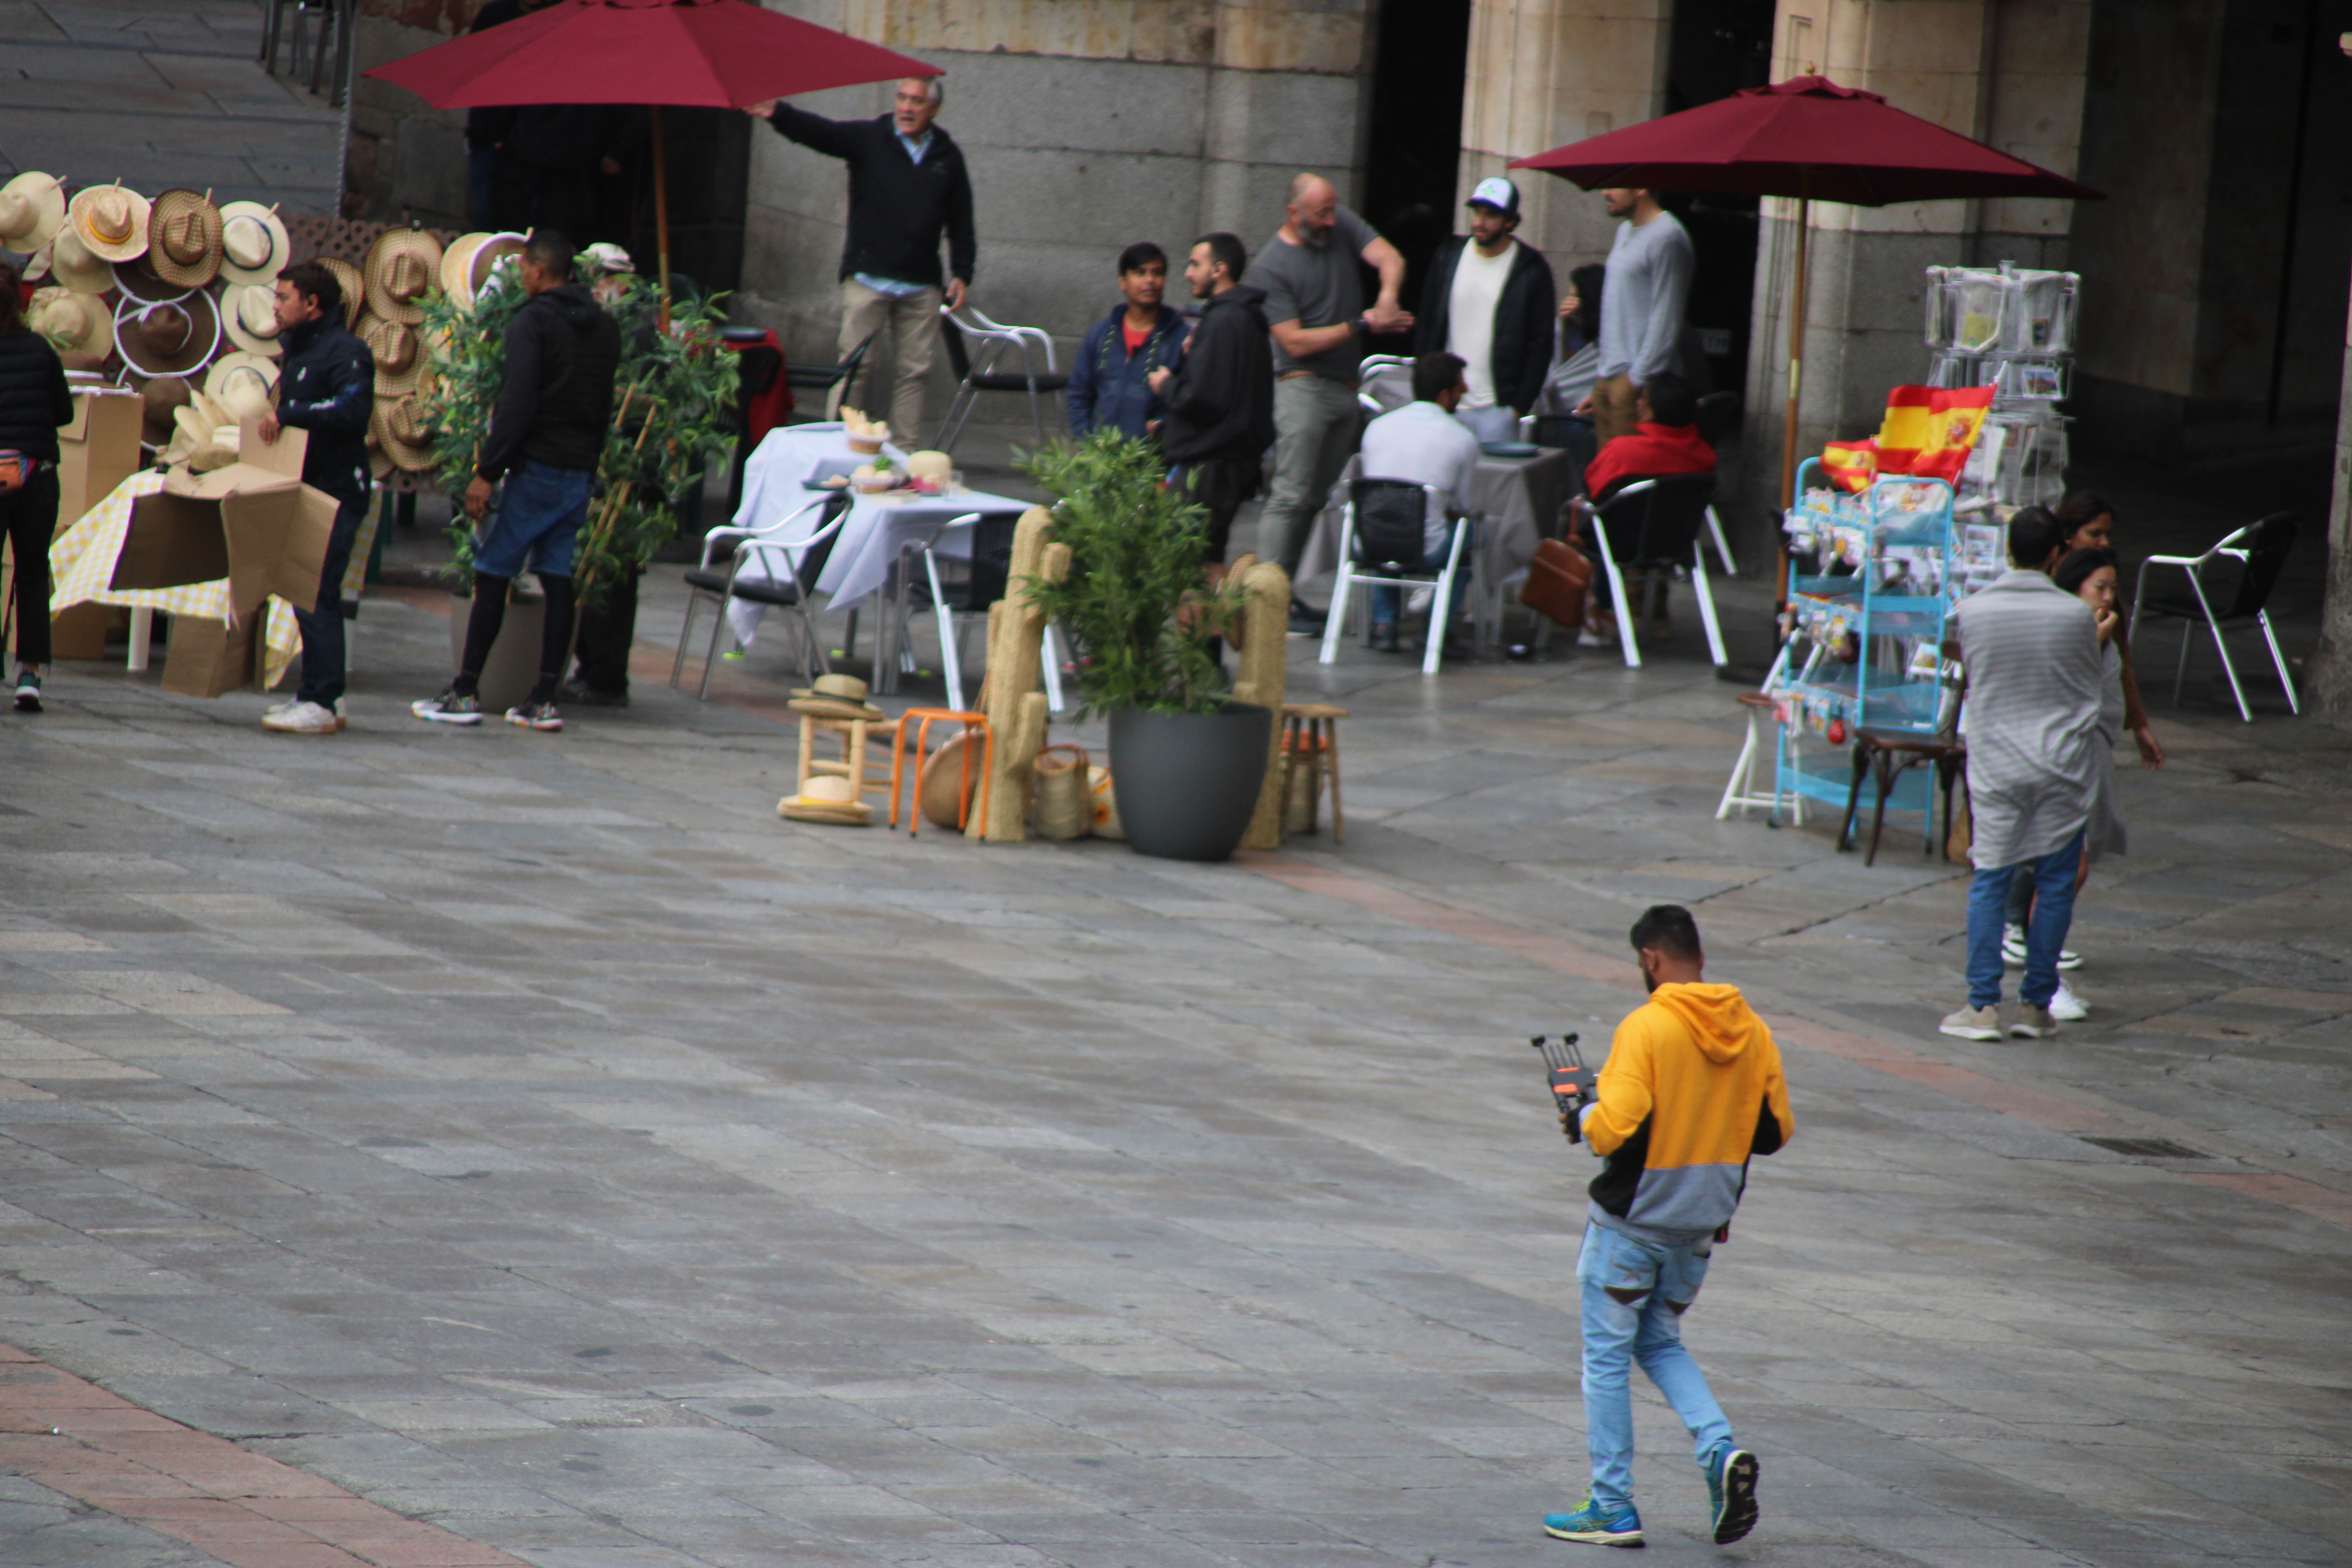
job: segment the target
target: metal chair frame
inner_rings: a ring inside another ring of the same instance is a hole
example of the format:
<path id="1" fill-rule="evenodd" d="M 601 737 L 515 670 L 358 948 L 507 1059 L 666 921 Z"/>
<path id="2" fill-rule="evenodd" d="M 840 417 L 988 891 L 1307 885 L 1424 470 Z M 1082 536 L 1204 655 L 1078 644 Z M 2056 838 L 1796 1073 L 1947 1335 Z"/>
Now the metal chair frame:
<path id="1" fill-rule="evenodd" d="M 1446 627 L 1443 623 L 1444 609 L 1454 604 L 1453 590 L 1461 569 L 1471 528 L 1471 520 L 1446 508 L 1451 537 L 1444 567 L 1433 574 L 1427 572 L 1408 575 L 1366 571 L 1355 561 L 1357 493 L 1352 486 L 1343 509 L 1337 577 L 1318 661 L 1327 666 L 1336 661 L 1338 646 L 1352 588 L 1359 583 L 1411 587 L 1433 586 L 1432 622 L 1425 643 L 1422 673 L 1433 677 L 1440 670 Z M 1437 486 L 1421 485 L 1425 504 L 1444 504 Z M 1358 480 L 1357 484 L 1397 482 L 1380 480 Z"/>
<path id="2" fill-rule="evenodd" d="M 1622 656 L 1628 668 L 1640 668 L 1642 661 L 1633 626 L 1637 616 L 1610 541 L 1607 521 L 1610 512 L 1632 498 L 1643 497 L 1643 543 L 1649 530 L 1646 498 L 1664 485 L 1696 476 L 1671 476 L 1665 478 L 1636 480 L 1591 510 L 1592 531 L 1612 594 Z M 1712 661 L 1718 668 L 1727 662 L 1704 559 L 1704 543 L 1695 528 L 1691 546 L 1690 570 L 1699 603 Z M 1637 548 L 1634 558 L 1624 564 L 1633 569 L 1681 564 L 1668 557 L 1644 553 Z M 1712 518 L 1713 507 L 1708 503 L 1703 521 Z"/>
<path id="3" fill-rule="evenodd" d="M 1391 355 L 1367 355 L 1360 363 L 1357 395 L 1360 406 L 1368 416 L 1376 417 L 1398 405 L 1381 403 L 1371 392 L 1371 383 L 1401 371 L 1406 381 L 1404 403 L 1412 401 L 1410 382 L 1412 361 L 1408 357 Z"/>
<path id="4" fill-rule="evenodd" d="M 2137 579 L 2128 634 L 2135 647 L 2138 647 L 2138 627 L 2147 592 L 2150 570 L 2159 566 L 2182 568 L 2202 616 L 2190 616 L 2158 606 L 2157 613 L 2184 621 L 2180 656 L 2176 673 L 2175 708 L 2180 704 L 2189 653 L 2195 640 L 2193 622 L 2200 617 L 2209 628 L 2243 722 L 2252 722 L 2252 713 L 2225 640 L 2226 625 L 2252 623 L 2260 626 L 2293 713 L 2299 715 L 2299 698 L 2265 607 L 2270 586 L 2266 584 L 2251 613 L 2218 614 L 2206 590 L 2201 574 L 2217 558 L 2227 557 L 2250 569 L 2256 542 L 2263 528 L 2283 523 L 2292 526 L 2292 515 L 2281 512 L 2234 531 L 2197 557 L 2153 555 L 2144 563 Z"/>
<path id="5" fill-rule="evenodd" d="M 782 537 L 789 527 L 808 513 L 824 508 L 835 498 L 826 497 L 813 500 L 763 529 L 747 529 L 729 525 L 711 529 L 706 533 L 699 570 L 708 574 L 714 564 L 714 552 L 731 543 L 731 556 L 723 594 L 692 583 L 669 681 L 672 689 L 679 686 L 685 656 L 701 600 L 707 596 L 718 601 L 698 698 L 706 701 L 722 633 L 727 627 L 726 608 L 737 595 L 736 584 L 749 560 L 772 552 L 782 564 L 784 577 L 793 592 L 791 604 L 773 606 L 793 612 L 803 671 L 810 679 L 831 669 L 808 607 L 814 586 L 802 582 L 795 556 L 835 535 L 851 513 L 847 508 L 802 539 Z"/>
<path id="6" fill-rule="evenodd" d="M 878 329 L 863 339 L 839 363 L 828 365 L 793 365 L 788 356 L 783 370 L 788 386 L 797 391 L 830 392 L 836 384 L 845 384 L 855 377 L 862 367 L 875 340 L 880 334 Z"/>
<path id="7" fill-rule="evenodd" d="M 967 302 L 961 316 L 941 305 L 942 330 L 978 342 L 978 349 L 951 341 L 950 353 L 966 355 L 966 369 L 940 427 L 937 449 L 951 453 L 982 391 L 1027 392 L 1036 437 L 1041 443 L 1046 438 L 1039 395 L 1059 396 L 1066 384 L 1066 377 L 1057 369 L 1051 335 L 1043 329 L 998 323 Z M 1007 352 L 1020 354 L 1022 373 L 996 374 L 990 370 Z"/>
<path id="8" fill-rule="evenodd" d="M 957 611 L 949 605 L 946 580 L 940 575 L 939 546 L 948 534 L 958 530 L 975 530 L 984 519 L 982 514 L 974 511 L 945 522 L 921 550 L 940 639 L 943 672 L 951 709 L 964 709 L 960 630 L 975 619 L 985 622 L 986 609 Z M 1057 653 L 1050 623 L 1044 630 L 1041 650 L 1041 672 L 1051 712 L 1064 711 Z"/>

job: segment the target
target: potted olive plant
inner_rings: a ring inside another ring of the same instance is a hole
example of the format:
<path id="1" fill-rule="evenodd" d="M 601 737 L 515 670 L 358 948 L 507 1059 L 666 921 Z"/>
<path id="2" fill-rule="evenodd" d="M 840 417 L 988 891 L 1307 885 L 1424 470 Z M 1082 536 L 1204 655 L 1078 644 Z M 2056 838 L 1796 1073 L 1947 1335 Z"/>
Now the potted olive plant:
<path id="1" fill-rule="evenodd" d="M 1036 597 L 1075 644 L 1080 713 L 1108 715 L 1111 763 L 1121 824 L 1134 851 L 1174 859 L 1221 860 L 1230 857 L 1248 826 L 1265 778 L 1274 724 L 1269 709 L 1230 700 L 1209 643 L 1238 617 L 1239 595 L 1212 589 L 1203 572 L 1206 512 L 1163 482 L 1165 468 L 1153 445 L 1112 431 L 1076 443 L 1055 442 L 1021 466 L 1055 501 L 1052 539 L 1071 551 L 1071 568 L 1060 581 L 1035 584 Z"/>

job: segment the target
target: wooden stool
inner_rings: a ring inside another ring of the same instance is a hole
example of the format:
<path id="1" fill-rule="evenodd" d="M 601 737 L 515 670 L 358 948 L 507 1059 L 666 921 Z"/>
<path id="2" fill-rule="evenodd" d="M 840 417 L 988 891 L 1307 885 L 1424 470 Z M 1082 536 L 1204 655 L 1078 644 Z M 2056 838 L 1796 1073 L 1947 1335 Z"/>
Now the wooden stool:
<path id="1" fill-rule="evenodd" d="M 1853 784 L 1836 847 L 1842 851 L 1849 849 L 1861 784 L 1866 773 L 1874 773 L 1878 791 L 1865 866 L 1873 865 L 1880 838 L 1887 796 L 1903 773 L 1919 763 L 1933 764 L 1943 801 L 1945 853 L 1948 858 L 1952 811 L 1952 789 L 1966 760 L 1966 743 L 1954 736 L 1864 727 L 1854 736 Z M 1930 833 L 1933 827 L 1933 805 L 1931 797 L 1926 826 Z"/>
<path id="2" fill-rule="evenodd" d="M 815 776 L 843 776 L 854 781 L 860 805 L 868 787 L 883 785 L 888 777 L 880 771 L 878 759 L 869 760 L 869 737 L 877 731 L 883 739 L 895 741 L 898 721 L 845 717 L 835 703 L 809 700 L 793 700 L 787 705 L 800 716 L 800 726 L 795 795 L 804 795 L 808 782 Z M 841 753 L 837 759 L 818 758 L 816 751 L 821 733 L 838 741 Z"/>
<path id="3" fill-rule="evenodd" d="M 1336 727 L 1337 721 L 1349 716 L 1349 710 L 1332 704 L 1311 703 L 1283 703 L 1283 774 L 1281 795 L 1286 812 L 1295 771 L 1303 764 L 1310 769 L 1307 832 L 1315 833 L 1321 786 L 1313 771 L 1318 760 L 1328 776 L 1332 802 L 1335 844 L 1344 844 L 1344 824 Z"/>
<path id="4" fill-rule="evenodd" d="M 968 737 L 976 728 L 981 737 L 982 757 L 979 776 L 981 786 L 980 805 L 982 821 L 985 824 L 991 786 L 990 768 L 993 759 L 993 735 L 987 714 L 942 708 L 910 708 L 902 714 L 892 744 L 889 824 L 895 827 L 898 823 L 907 741 L 911 721 L 917 765 L 915 796 L 908 807 L 910 837 L 919 835 L 922 816 L 920 772 L 927 747 L 927 731 L 933 722 L 961 723 Z M 967 739 L 959 789 L 958 829 L 968 829 L 971 805 L 971 760 Z"/>
<path id="5" fill-rule="evenodd" d="M 1743 816 L 1750 807 L 1763 807 L 1774 812 L 1776 819 L 1784 797 L 1779 787 L 1777 759 L 1759 759 L 1760 745 L 1759 722 L 1775 706 L 1775 699 L 1765 692 L 1742 692 L 1737 700 L 1746 711 L 1746 737 L 1715 816 L 1717 820 L 1726 820 L 1735 809 Z M 1754 787 L 1754 773 L 1759 760 L 1766 760 L 1773 768 L 1773 788 L 1770 794 L 1758 794 Z M 1797 826 L 1802 826 L 1802 796 L 1794 795 L 1793 817 Z"/>

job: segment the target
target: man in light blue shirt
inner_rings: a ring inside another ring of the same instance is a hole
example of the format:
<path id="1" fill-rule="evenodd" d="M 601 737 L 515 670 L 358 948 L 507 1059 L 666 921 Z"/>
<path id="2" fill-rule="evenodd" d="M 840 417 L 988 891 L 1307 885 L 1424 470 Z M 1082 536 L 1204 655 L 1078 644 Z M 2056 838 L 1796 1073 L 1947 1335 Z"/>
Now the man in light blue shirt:
<path id="1" fill-rule="evenodd" d="M 1464 359 L 1451 353 L 1434 352 L 1418 356 L 1412 366 L 1413 402 L 1375 418 L 1366 426 L 1361 441 L 1361 477 L 1434 487 L 1439 493 L 1428 500 L 1424 524 L 1424 568 L 1442 571 L 1452 551 L 1453 527 L 1450 514 L 1469 510 L 1481 449 L 1475 435 L 1454 416 L 1454 408 L 1467 393 Z M 1401 589 L 1384 583 L 1371 587 L 1372 639 L 1375 651 L 1400 651 Z M 1433 605 L 1429 636 L 1441 638 L 1452 621 L 1455 604 Z M 1457 602 L 1465 575 L 1457 574 L 1454 598 Z"/>

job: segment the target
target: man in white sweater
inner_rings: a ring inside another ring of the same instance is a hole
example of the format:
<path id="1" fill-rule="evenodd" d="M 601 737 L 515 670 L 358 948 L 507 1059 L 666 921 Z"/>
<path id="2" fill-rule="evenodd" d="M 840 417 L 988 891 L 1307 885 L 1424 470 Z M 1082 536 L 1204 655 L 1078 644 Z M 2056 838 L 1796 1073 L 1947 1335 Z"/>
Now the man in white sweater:
<path id="1" fill-rule="evenodd" d="M 1622 220 L 1607 261 L 1599 342 L 1598 383 L 1574 412 L 1593 419 L 1599 444 L 1632 431 L 1636 422 L 1634 402 L 1641 387 L 1654 374 L 1674 368 L 1695 265 L 1695 253 L 1686 231 L 1648 189 L 1610 188 L 1602 192 L 1610 216 Z"/>

